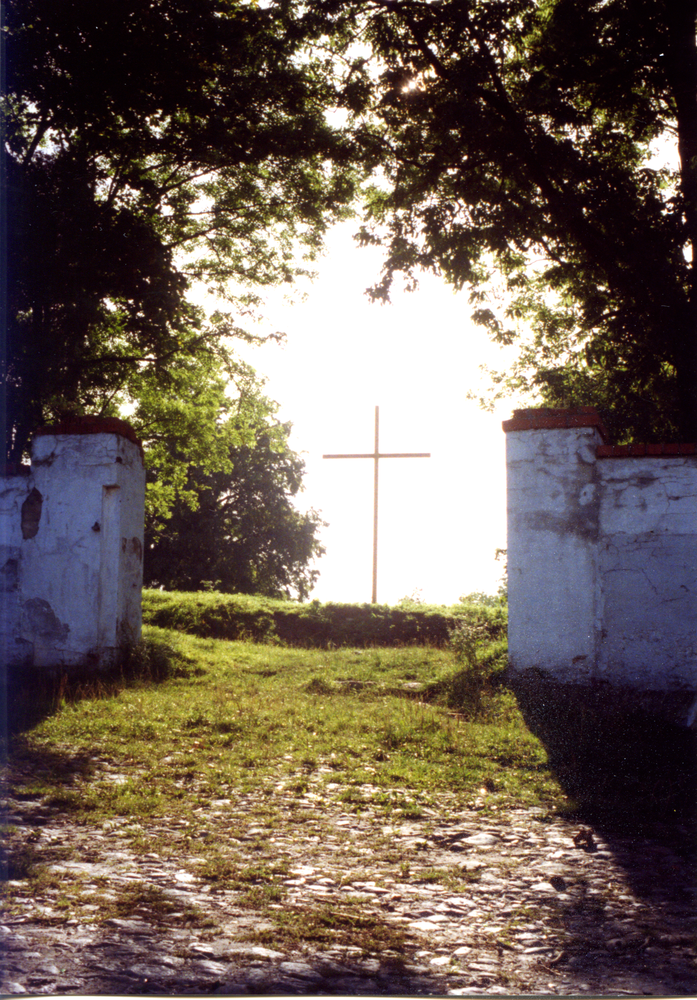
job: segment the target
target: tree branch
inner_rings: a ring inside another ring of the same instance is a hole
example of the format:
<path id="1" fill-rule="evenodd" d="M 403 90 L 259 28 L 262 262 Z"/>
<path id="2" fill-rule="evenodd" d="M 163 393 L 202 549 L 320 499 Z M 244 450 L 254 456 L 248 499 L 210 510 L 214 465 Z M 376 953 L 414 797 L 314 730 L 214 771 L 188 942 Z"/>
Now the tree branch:
<path id="1" fill-rule="evenodd" d="M 22 160 L 22 164 L 28 164 L 32 159 L 34 154 L 51 123 L 51 117 L 48 112 L 43 111 L 42 115 L 33 138 Z"/>

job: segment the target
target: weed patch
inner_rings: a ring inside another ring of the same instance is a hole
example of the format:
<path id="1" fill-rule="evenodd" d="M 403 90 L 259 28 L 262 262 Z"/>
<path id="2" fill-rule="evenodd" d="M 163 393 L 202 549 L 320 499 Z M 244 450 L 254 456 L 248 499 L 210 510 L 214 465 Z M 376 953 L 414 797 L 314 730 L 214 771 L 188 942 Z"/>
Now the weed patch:
<path id="1" fill-rule="evenodd" d="M 366 914 L 358 902 L 350 902 L 337 905 L 320 905 L 316 907 L 284 906 L 283 910 L 271 910 L 268 914 L 275 924 L 274 931 L 253 932 L 249 938 L 257 943 L 289 948 L 311 945 L 327 948 L 334 947 L 356 948 L 366 955 L 390 952 L 389 961 L 399 964 L 413 946 L 406 933 L 387 924 L 379 918 Z"/>
<path id="2" fill-rule="evenodd" d="M 426 884 L 433 883 L 445 886 L 454 893 L 465 892 L 469 886 L 481 880 L 481 871 L 476 869 L 467 871 L 454 866 L 454 868 L 430 868 L 419 871 L 413 878 L 413 882 Z"/>

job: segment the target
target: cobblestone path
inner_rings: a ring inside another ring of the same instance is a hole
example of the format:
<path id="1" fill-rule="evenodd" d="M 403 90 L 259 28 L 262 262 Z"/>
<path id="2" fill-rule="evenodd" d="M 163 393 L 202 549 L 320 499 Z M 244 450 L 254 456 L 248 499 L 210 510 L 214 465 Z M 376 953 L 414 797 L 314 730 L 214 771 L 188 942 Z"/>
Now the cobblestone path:
<path id="1" fill-rule="evenodd" d="M 133 845 L 139 831 L 124 819 L 96 829 L 77 825 L 39 801 L 8 801 L 5 818 L 15 837 L 30 841 L 50 872 L 79 895 L 79 906 L 66 906 L 64 892 L 55 884 L 33 899 L 23 896 L 21 878 L 10 881 L 12 900 L 1 921 L 2 993 L 356 994 L 467 995 L 690 995 L 697 992 L 694 867 L 686 849 L 688 830 L 678 830 L 678 840 L 604 836 L 568 821 L 519 810 L 489 815 L 475 809 L 454 813 L 448 798 L 416 819 L 391 821 L 369 811 L 350 813 L 342 802 L 323 801 L 319 810 L 310 793 L 281 826 L 254 823 L 253 797 L 211 802 L 206 811 L 207 834 L 235 853 L 236 865 L 274 859 L 283 863 L 264 899 L 212 880 L 183 823 L 156 821 L 143 833 L 177 847 L 174 853 L 139 852 Z M 374 947 L 332 939 L 331 917 L 374 928 Z M 312 941 L 292 931 L 310 915 L 327 931 Z M 104 906 L 125 896 L 139 902 L 123 915 L 105 916 Z"/>

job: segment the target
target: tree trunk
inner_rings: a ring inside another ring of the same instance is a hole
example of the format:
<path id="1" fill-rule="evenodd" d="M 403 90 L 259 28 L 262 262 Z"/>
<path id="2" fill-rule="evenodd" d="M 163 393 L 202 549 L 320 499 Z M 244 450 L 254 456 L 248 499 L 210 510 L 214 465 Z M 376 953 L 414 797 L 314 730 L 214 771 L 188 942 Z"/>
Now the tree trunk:
<path id="1" fill-rule="evenodd" d="M 671 46 L 665 57 L 666 70 L 675 102 L 678 133 L 678 149 L 680 160 L 680 182 L 687 233 L 692 255 L 690 273 L 690 323 L 684 334 L 678 369 L 681 421 L 681 438 L 697 442 L 697 48 L 695 36 L 697 17 L 697 0 L 667 3 Z"/>

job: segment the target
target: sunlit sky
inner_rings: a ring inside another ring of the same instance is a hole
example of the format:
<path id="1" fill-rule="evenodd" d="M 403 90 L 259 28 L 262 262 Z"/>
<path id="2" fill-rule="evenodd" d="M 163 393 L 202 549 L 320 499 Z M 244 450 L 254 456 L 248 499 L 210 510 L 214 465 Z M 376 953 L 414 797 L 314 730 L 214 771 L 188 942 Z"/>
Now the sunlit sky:
<path id="1" fill-rule="evenodd" d="M 364 290 L 379 277 L 379 252 L 355 247 L 351 238 L 352 226 L 344 224 L 331 233 L 326 256 L 318 263 L 319 278 L 307 286 L 306 300 L 290 306 L 280 294 L 271 296 L 264 314 L 267 326 L 287 333 L 285 345 L 266 344 L 243 354 L 267 380 L 266 394 L 280 404 L 279 417 L 292 422 L 291 447 L 306 461 L 305 491 L 297 506 L 317 509 L 328 524 L 320 536 L 327 552 L 316 564 L 321 573 L 311 598 L 356 602 L 370 601 L 372 585 L 373 460 L 324 460 L 323 453 L 373 452 L 375 406 L 380 406 L 380 452 L 431 452 L 430 459 L 384 459 L 380 463 L 377 601 L 392 604 L 413 593 L 432 603 L 453 603 L 470 591 L 496 592 L 504 569 L 494 553 L 506 545 L 505 444 L 501 424 L 515 404 L 509 401 L 489 414 L 466 396 L 482 388 L 481 364 L 500 367 L 505 360 L 483 332 L 471 323 L 466 294 L 457 294 L 437 278 L 425 275 L 417 292 L 396 292 L 390 306 L 371 304 Z"/>

